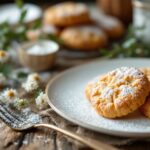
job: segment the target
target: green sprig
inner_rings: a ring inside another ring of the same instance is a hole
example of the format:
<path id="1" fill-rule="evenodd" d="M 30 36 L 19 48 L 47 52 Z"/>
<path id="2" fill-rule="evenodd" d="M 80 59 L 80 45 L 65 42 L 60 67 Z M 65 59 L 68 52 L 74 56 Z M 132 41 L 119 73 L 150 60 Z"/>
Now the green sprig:
<path id="1" fill-rule="evenodd" d="M 0 64 L 0 73 L 4 74 L 7 78 L 11 73 L 13 68 L 12 65 L 8 64 Z"/>
<path id="2" fill-rule="evenodd" d="M 5 50 L 9 50 L 11 47 L 12 42 L 15 40 L 20 41 L 18 42 L 23 41 L 25 41 L 27 39 L 26 34 L 27 28 L 24 24 L 25 16 L 26 18 L 27 11 L 24 7 L 23 1 L 21 0 L 16 0 L 16 4 L 18 7 L 20 11 L 20 16 L 19 21 L 17 25 L 15 27 L 10 25 L 7 21 L 0 24 L 0 49 Z"/>
<path id="3" fill-rule="evenodd" d="M 121 44 L 119 43 L 114 43 L 111 50 L 104 49 L 100 50 L 100 55 L 106 57 L 110 58 L 119 57 L 150 57 L 150 47 L 149 45 L 142 42 L 136 37 L 135 32 L 138 31 L 143 30 L 143 27 L 139 28 L 136 28 L 132 26 L 130 26 L 127 32 L 127 34 L 125 38 Z"/>

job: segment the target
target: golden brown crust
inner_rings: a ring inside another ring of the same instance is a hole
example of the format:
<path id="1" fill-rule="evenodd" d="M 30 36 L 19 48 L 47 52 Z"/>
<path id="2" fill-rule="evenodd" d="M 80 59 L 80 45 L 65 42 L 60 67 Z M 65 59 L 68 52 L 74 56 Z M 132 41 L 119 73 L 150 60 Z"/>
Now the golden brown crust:
<path id="1" fill-rule="evenodd" d="M 109 38 L 114 39 L 116 39 L 122 37 L 125 32 L 125 29 L 122 23 L 116 18 L 108 16 L 103 16 L 105 17 L 100 17 L 95 19 L 96 24 L 102 28 L 105 32 Z"/>
<path id="2" fill-rule="evenodd" d="M 64 2 L 51 7 L 46 10 L 44 14 L 44 23 L 47 24 L 51 24 L 62 27 L 71 26 L 80 24 L 84 24 L 90 22 L 90 17 L 88 8 L 84 4 L 80 3 L 68 2 Z"/>
<path id="3" fill-rule="evenodd" d="M 150 94 L 146 99 L 145 103 L 140 107 L 140 110 L 143 115 L 149 118 L 150 118 Z"/>
<path id="4" fill-rule="evenodd" d="M 62 40 L 65 46 L 72 49 L 78 50 L 82 50 L 91 51 L 96 50 L 103 47 L 107 45 L 107 38 L 104 32 L 102 31 L 98 28 L 94 26 L 77 26 L 75 27 L 71 27 L 66 29 L 61 33 L 60 37 Z"/>
<path id="5" fill-rule="evenodd" d="M 88 100 L 90 101 L 91 92 L 94 85 L 95 84 L 91 82 L 90 84 L 89 82 L 85 89 L 85 94 Z"/>
<path id="6" fill-rule="evenodd" d="M 140 68 L 140 69 L 147 77 L 150 82 L 150 67 L 142 67 L 144 68 Z"/>
<path id="7" fill-rule="evenodd" d="M 117 69 L 104 75 L 95 83 L 92 86 L 88 84 L 86 88 L 86 94 L 93 106 L 99 114 L 105 117 L 110 118 L 122 117 L 134 111 L 138 108 L 144 103 L 147 96 L 148 95 L 150 86 L 147 78 L 142 72 L 137 69 L 133 68 L 123 67 L 118 69 Z"/>
<path id="8" fill-rule="evenodd" d="M 145 116 L 149 118 L 150 118 L 150 93 L 148 97 L 147 97 L 145 102 L 140 108 L 141 113 Z M 147 77 L 150 83 L 150 67 L 146 67 L 144 68 L 140 68 L 140 69 Z M 150 89 L 149 90 L 150 92 Z"/>

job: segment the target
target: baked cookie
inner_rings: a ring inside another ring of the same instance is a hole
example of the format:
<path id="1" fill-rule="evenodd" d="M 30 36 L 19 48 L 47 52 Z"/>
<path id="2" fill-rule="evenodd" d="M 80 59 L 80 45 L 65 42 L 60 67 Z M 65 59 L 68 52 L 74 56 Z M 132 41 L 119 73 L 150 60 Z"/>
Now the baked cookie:
<path id="1" fill-rule="evenodd" d="M 140 108 L 141 113 L 145 116 L 149 118 L 150 118 L 150 93 L 148 97 L 147 97 L 145 102 Z M 147 77 L 150 83 L 150 68 L 148 67 L 146 68 L 140 68 L 140 69 Z M 150 89 L 149 90 L 150 92 Z"/>
<path id="2" fill-rule="evenodd" d="M 95 50 L 99 48 L 101 48 L 107 45 L 107 37 L 103 31 L 97 27 L 95 26 L 77 26 L 75 27 L 71 27 L 64 29 L 60 35 L 60 37 L 66 47 L 77 50 L 84 50 L 91 51 Z"/>
<path id="3" fill-rule="evenodd" d="M 150 67 L 146 67 L 144 68 L 140 68 L 140 69 L 147 77 L 150 82 Z"/>
<path id="4" fill-rule="evenodd" d="M 83 24 L 90 22 L 90 18 L 89 11 L 86 5 L 81 3 L 68 2 L 64 2 L 51 7 L 46 10 L 44 14 L 44 23 L 47 24 L 51 24 L 62 27 L 70 26 L 74 25 Z"/>
<path id="5" fill-rule="evenodd" d="M 140 108 L 141 113 L 145 116 L 149 118 L 150 118 L 150 93 L 148 97 L 147 97 L 145 102 Z"/>
<path id="6" fill-rule="evenodd" d="M 99 77 L 98 81 L 93 84 L 88 84 L 85 91 L 86 91 L 86 95 L 89 100 L 98 113 L 103 116 L 109 118 L 115 118 L 124 116 L 134 111 L 142 105 L 144 104 L 146 98 L 149 93 L 149 89 L 150 87 L 149 82 L 146 76 L 139 70 L 135 68 L 129 67 L 123 67 L 116 69 L 106 74 Z"/>
<path id="7" fill-rule="evenodd" d="M 90 100 L 91 94 L 92 89 L 94 88 L 94 84 L 97 82 L 100 77 L 102 77 L 102 75 L 99 77 L 97 77 L 93 79 L 93 80 L 89 82 L 85 89 L 85 93 L 88 100 Z"/>
<path id="8" fill-rule="evenodd" d="M 125 29 L 122 23 L 116 18 L 108 16 L 102 16 L 98 17 L 94 20 L 96 24 L 102 28 L 105 32 L 109 38 L 114 39 L 115 39 L 119 38 L 123 36 L 125 32 Z"/>

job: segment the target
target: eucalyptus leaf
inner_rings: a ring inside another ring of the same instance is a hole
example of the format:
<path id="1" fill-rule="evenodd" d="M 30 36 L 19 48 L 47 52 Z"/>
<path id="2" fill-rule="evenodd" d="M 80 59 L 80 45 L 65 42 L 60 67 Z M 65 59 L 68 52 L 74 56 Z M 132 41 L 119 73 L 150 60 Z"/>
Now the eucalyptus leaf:
<path id="1" fill-rule="evenodd" d="M 21 12 L 19 22 L 21 24 L 23 24 L 27 13 L 27 10 L 23 8 L 22 7 Z"/>

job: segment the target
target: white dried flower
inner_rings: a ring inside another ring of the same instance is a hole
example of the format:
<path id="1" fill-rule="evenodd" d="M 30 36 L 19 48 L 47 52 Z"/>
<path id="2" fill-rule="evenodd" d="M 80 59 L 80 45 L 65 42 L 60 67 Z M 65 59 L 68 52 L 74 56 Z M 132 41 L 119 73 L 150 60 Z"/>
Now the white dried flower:
<path id="1" fill-rule="evenodd" d="M 0 75 L 0 87 L 4 87 L 2 86 L 6 85 L 6 78 L 1 72 Z"/>
<path id="2" fill-rule="evenodd" d="M 35 99 L 36 105 L 37 105 L 39 109 L 43 109 L 47 108 L 48 104 L 48 102 L 47 104 L 48 99 L 47 95 L 45 93 L 41 92 L 37 98 Z"/>
<path id="3" fill-rule="evenodd" d="M 35 81 L 40 82 L 41 80 L 41 79 L 38 73 L 33 73 L 29 75 L 28 74 L 27 81 Z"/>
<path id="4" fill-rule="evenodd" d="M 14 89 L 9 89 L 5 90 L 2 94 L 2 95 L 4 98 L 5 99 L 8 101 L 15 100 L 18 96 L 18 94 L 16 90 Z"/>
<path id="5" fill-rule="evenodd" d="M 27 107 L 28 105 L 28 101 L 25 99 L 21 99 L 17 98 L 14 102 L 14 107 L 19 110 L 20 110 Z"/>
<path id="6" fill-rule="evenodd" d="M 0 63 L 4 63 L 8 61 L 9 57 L 8 53 L 2 50 L 0 50 Z"/>
<path id="7" fill-rule="evenodd" d="M 31 92 L 37 89 L 39 86 L 38 82 L 34 81 L 28 81 L 24 83 L 23 82 L 22 86 L 27 92 Z"/>
<path id="8" fill-rule="evenodd" d="M 39 84 L 41 80 L 39 75 L 37 73 L 33 73 L 33 74 L 28 75 L 27 80 L 26 82 L 22 84 L 22 86 L 27 92 L 31 92 L 35 90 L 39 87 Z"/>

